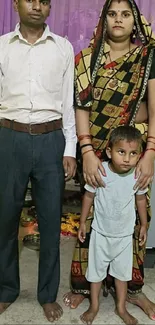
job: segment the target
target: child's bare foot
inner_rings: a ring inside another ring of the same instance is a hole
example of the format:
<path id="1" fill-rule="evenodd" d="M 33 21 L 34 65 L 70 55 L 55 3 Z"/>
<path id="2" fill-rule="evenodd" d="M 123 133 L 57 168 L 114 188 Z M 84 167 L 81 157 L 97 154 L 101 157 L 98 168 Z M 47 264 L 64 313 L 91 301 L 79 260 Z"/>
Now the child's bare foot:
<path id="1" fill-rule="evenodd" d="M 84 313 L 80 316 L 81 321 L 85 324 L 90 325 L 91 325 L 98 312 L 99 308 L 96 308 L 96 309 L 92 307 L 88 307 L 90 308 Z"/>
<path id="2" fill-rule="evenodd" d="M 116 315 L 117 315 L 123 320 L 126 325 L 136 325 L 138 324 L 138 320 L 135 318 L 130 314 L 128 312 L 126 309 L 124 309 L 117 307 L 115 310 Z"/>

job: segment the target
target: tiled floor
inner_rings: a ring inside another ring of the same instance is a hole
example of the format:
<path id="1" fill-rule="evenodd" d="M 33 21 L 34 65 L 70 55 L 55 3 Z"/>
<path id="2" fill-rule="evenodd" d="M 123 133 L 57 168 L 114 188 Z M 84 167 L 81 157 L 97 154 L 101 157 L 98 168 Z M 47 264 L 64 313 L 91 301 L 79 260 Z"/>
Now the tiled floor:
<path id="1" fill-rule="evenodd" d="M 22 242 L 20 240 L 20 263 L 21 285 L 21 292 L 20 296 L 14 304 L 12 304 L 6 312 L 0 316 L 0 324 L 6 325 L 25 324 L 49 324 L 42 313 L 42 309 L 36 299 L 37 274 L 38 260 L 38 252 L 30 250 L 22 246 Z M 75 241 L 73 238 L 61 238 L 61 280 L 58 298 L 59 303 L 63 306 L 64 312 L 63 317 L 56 324 L 81 324 L 79 317 L 86 309 L 88 306 L 88 300 L 85 300 L 77 310 L 71 310 L 63 305 L 63 294 L 69 290 L 69 280 L 70 264 Z M 114 302 L 111 296 L 109 294 L 108 298 L 101 298 L 101 302 L 99 314 L 93 324 L 122 324 L 118 317 L 114 313 Z M 146 284 L 144 290 L 153 301 L 155 301 L 155 269 L 147 269 L 145 279 Z M 140 324 L 153 324 L 153 322 L 146 317 L 142 311 L 138 308 L 129 304 L 128 309 L 134 316 L 138 318 Z M 24 235 L 20 231 L 20 236 Z"/>

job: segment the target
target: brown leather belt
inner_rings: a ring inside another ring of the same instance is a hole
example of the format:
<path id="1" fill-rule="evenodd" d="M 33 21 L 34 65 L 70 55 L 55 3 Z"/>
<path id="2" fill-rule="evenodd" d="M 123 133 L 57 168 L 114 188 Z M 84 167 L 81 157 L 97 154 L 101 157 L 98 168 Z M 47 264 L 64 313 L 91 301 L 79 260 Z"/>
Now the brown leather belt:
<path id="1" fill-rule="evenodd" d="M 37 135 L 47 133 L 60 129 L 62 129 L 62 119 L 50 121 L 48 122 L 37 124 L 28 124 L 17 122 L 13 120 L 5 119 L 1 119 L 0 122 L 0 126 L 6 128 L 7 128 L 20 132 L 24 132 L 28 133 L 32 135 Z"/>

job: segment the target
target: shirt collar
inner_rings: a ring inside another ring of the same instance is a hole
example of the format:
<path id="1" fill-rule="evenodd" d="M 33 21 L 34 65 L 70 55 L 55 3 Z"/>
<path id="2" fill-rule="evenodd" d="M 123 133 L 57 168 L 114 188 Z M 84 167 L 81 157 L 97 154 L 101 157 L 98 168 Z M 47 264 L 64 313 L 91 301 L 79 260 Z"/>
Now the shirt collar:
<path id="1" fill-rule="evenodd" d="M 42 35 L 36 42 L 37 43 L 41 41 L 43 41 L 47 39 L 49 37 L 53 39 L 55 42 L 56 40 L 55 34 L 54 34 L 50 31 L 49 26 L 45 24 L 45 29 Z M 17 24 L 13 33 L 12 33 L 10 41 L 12 41 L 16 39 L 16 38 L 20 38 L 19 39 L 24 41 L 27 42 L 27 40 L 23 38 L 23 37 L 20 31 L 20 23 L 17 23 Z"/>

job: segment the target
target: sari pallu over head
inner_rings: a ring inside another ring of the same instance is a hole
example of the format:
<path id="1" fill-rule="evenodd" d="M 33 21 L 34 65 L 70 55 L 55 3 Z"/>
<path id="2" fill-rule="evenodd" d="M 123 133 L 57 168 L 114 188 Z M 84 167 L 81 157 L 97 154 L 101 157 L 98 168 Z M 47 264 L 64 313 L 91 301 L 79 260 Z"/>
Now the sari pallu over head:
<path id="1" fill-rule="evenodd" d="M 134 124 L 135 117 L 146 91 L 154 54 L 155 44 L 155 37 L 150 26 L 145 19 L 140 13 L 138 8 L 134 0 L 127 0 L 131 6 L 134 17 L 136 30 L 136 40 L 140 44 L 136 48 L 131 50 L 125 55 L 118 59 L 110 65 L 105 66 L 107 56 L 111 48 L 106 41 L 106 27 L 107 23 L 106 16 L 112 0 L 107 0 L 104 6 L 97 26 L 95 30 L 89 47 L 80 52 L 76 57 L 75 64 L 75 106 L 80 109 L 90 110 L 90 130 L 94 149 L 99 150 L 103 150 L 107 143 L 112 129 L 118 125 L 127 124 Z"/>

